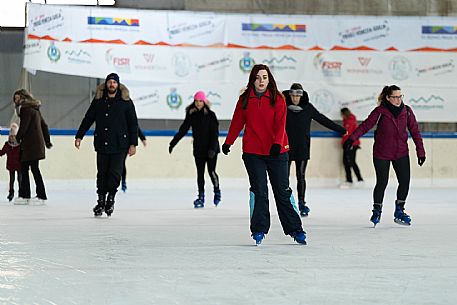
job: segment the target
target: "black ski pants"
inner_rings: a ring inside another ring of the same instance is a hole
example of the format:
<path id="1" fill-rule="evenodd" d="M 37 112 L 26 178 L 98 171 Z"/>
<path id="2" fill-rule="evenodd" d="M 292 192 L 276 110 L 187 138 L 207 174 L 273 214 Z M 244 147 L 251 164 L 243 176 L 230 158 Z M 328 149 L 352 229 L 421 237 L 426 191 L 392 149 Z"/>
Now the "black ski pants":
<path id="1" fill-rule="evenodd" d="M 205 164 L 207 164 L 207 169 L 213 185 L 214 191 L 219 191 L 219 178 L 216 172 L 217 158 L 217 154 L 212 158 L 194 157 L 197 171 L 197 177 L 198 193 L 205 193 L 205 180 L 204 178 Z"/>
<path id="2" fill-rule="evenodd" d="M 105 195 L 107 193 L 115 195 L 120 183 L 122 171 L 123 171 L 126 152 L 121 152 L 123 153 L 109 154 L 97 153 L 97 177 L 96 181 L 97 187 L 97 194 L 101 195 Z"/>
<path id="3" fill-rule="evenodd" d="M 376 174 L 376 183 L 373 194 L 373 200 L 375 204 L 383 204 L 384 193 L 388 183 L 389 175 L 390 164 L 392 163 L 397 179 L 398 183 L 397 194 L 397 200 L 406 201 L 407 196 L 409 191 L 410 177 L 410 161 L 409 156 L 406 156 L 396 160 L 384 160 L 373 158 L 374 165 Z"/>

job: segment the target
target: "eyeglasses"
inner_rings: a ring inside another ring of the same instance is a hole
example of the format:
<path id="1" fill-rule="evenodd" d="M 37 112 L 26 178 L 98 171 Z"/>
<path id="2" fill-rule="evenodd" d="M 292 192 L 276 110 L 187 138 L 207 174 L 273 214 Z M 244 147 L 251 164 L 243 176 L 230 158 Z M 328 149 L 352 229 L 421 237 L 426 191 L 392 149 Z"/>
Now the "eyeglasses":
<path id="1" fill-rule="evenodd" d="M 396 96 L 391 96 L 393 95 L 389 96 L 389 97 L 393 99 L 403 99 L 404 97 L 403 93 L 402 95 Z"/>

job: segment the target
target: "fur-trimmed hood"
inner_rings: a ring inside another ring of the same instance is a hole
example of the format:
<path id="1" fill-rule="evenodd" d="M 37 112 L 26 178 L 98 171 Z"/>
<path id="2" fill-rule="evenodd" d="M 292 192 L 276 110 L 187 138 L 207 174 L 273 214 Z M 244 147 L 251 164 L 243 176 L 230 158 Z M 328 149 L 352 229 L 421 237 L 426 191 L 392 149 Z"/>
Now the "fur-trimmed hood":
<path id="1" fill-rule="evenodd" d="M 39 108 L 41 105 L 41 101 L 31 98 L 26 98 L 21 101 L 20 106 L 22 108 Z"/>
<path id="2" fill-rule="evenodd" d="M 121 99 L 125 101 L 130 101 L 130 97 L 128 88 L 124 85 L 120 83 L 119 86 L 118 90 L 120 91 L 121 95 Z M 95 99 L 100 99 L 104 96 L 104 92 L 106 89 L 105 83 L 102 83 L 97 86 L 96 91 Z"/>

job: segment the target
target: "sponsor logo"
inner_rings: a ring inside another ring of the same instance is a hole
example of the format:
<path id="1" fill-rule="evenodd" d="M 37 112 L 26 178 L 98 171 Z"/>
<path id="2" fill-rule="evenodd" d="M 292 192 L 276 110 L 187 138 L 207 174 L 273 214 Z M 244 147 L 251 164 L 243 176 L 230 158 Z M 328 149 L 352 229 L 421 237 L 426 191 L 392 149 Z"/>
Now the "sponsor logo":
<path id="1" fill-rule="evenodd" d="M 243 57 L 239 62 L 239 68 L 244 72 L 250 72 L 250 71 L 255 64 L 255 62 L 253 58 L 249 56 L 250 54 L 249 52 L 245 52 L 243 53 Z"/>
<path id="2" fill-rule="evenodd" d="M 349 101 L 343 102 L 341 104 L 342 107 L 351 107 L 356 106 L 360 108 L 366 106 L 370 106 L 371 108 L 375 102 L 376 104 L 377 99 L 377 95 L 378 94 L 374 93 L 372 95 L 355 99 Z"/>
<path id="3" fill-rule="evenodd" d="M 210 33 L 214 30 L 215 26 L 212 20 L 204 20 L 199 22 L 190 24 L 188 23 L 176 25 L 171 27 L 167 29 L 170 40 L 175 36 L 179 35 L 184 34 L 188 35 L 188 38 L 194 38 L 198 36 L 205 35 Z"/>
<path id="4" fill-rule="evenodd" d="M 129 57 L 122 56 L 118 56 L 114 51 L 112 47 L 105 52 L 105 58 L 106 62 L 110 65 L 118 72 L 130 73 L 131 69 L 131 61 Z"/>
<path id="5" fill-rule="evenodd" d="M 422 34 L 433 35 L 457 35 L 457 26 L 444 26 L 428 25 L 424 25 L 426 26 L 422 26 Z"/>
<path id="6" fill-rule="evenodd" d="M 349 68 L 346 70 L 348 73 L 363 74 L 382 74 L 383 71 L 380 69 L 374 69 L 369 67 L 371 62 L 372 62 L 372 58 L 370 57 L 358 57 L 358 62 L 360 66 L 361 67 L 355 68 Z"/>
<path id="7" fill-rule="evenodd" d="M 367 26 L 359 26 L 348 29 L 338 33 L 341 42 L 344 43 L 348 41 L 356 39 L 360 39 L 365 42 L 378 39 L 387 37 L 389 34 L 390 28 L 387 20 L 382 21 L 384 22 L 373 25 Z"/>
<path id="8" fill-rule="evenodd" d="M 408 79 L 409 75 L 412 71 L 412 67 L 410 61 L 406 58 L 402 56 L 395 56 L 389 63 L 389 70 L 393 79 L 398 80 L 404 80 Z"/>
<path id="9" fill-rule="evenodd" d="M 431 95 L 427 97 L 422 96 L 418 98 L 410 98 L 407 102 L 415 109 L 422 109 L 426 110 L 435 109 L 443 109 L 444 107 L 445 100 L 441 96 L 435 95 L 431 94 L 433 95 Z"/>
<path id="10" fill-rule="evenodd" d="M 416 70 L 417 76 L 421 76 L 427 74 L 432 74 L 436 76 L 439 75 L 453 72 L 455 68 L 455 64 L 454 64 L 452 59 L 450 59 L 450 60 L 441 64 L 438 64 L 422 68 L 416 68 Z"/>
<path id="11" fill-rule="evenodd" d="M 285 55 L 280 58 L 272 57 L 271 59 L 267 59 L 263 60 L 264 64 L 268 65 L 271 70 L 281 71 L 282 70 L 296 70 L 296 65 L 297 61 L 295 58 L 288 56 Z"/>
<path id="12" fill-rule="evenodd" d="M 192 64 L 190 59 L 189 56 L 184 53 L 180 52 L 173 54 L 172 63 L 173 67 L 174 66 L 175 70 L 175 74 L 179 77 L 183 77 L 187 76 L 190 72 Z"/>
<path id="13" fill-rule="evenodd" d="M 325 60 L 324 55 L 324 53 L 320 52 L 315 57 L 313 61 L 313 63 L 316 69 L 321 70 L 324 77 L 341 77 L 342 63 L 341 61 L 331 61 Z"/>
<path id="14" fill-rule="evenodd" d="M 164 70 L 167 68 L 163 65 L 159 65 L 155 64 L 155 54 L 151 53 L 143 53 L 143 59 L 142 64 L 138 64 L 134 65 L 134 68 L 140 70 Z"/>
<path id="15" fill-rule="evenodd" d="M 300 33 L 305 33 L 306 31 L 306 25 L 304 24 L 272 24 L 252 23 L 242 23 L 242 31 L 259 32 L 277 32 Z"/>
<path id="16" fill-rule="evenodd" d="M 135 97 L 135 103 L 139 105 L 140 104 L 143 106 L 154 104 L 158 103 L 160 99 L 160 96 L 157 90 L 156 90 L 152 93 L 148 94 L 137 97 Z"/>
<path id="17" fill-rule="evenodd" d="M 214 60 L 209 61 L 199 64 L 196 65 L 196 71 L 199 72 L 203 70 L 210 70 L 215 71 L 220 70 L 226 68 L 230 66 L 232 61 L 232 56 L 229 54 L 225 56 Z"/>
<path id="18" fill-rule="evenodd" d="M 91 57 L 90 53 L 84 50 L 80 49 L 78 50 L 74 50 L 68 51 L 68 50 L 64 53 L 67 57 L 68 62 L 78 64 L 91 64 Z"/>
<path id="19" fill-rule="evenodd" d="M 61 55 L 61 51 L 55 46 L 54 42 L 51 42 L 51 43 L 47 50 L 47 55 L 50 61 L 54 63 L 55 63 L 60 60 Z"/>
<path id="20" fill-rule="evenodd" d="M 88 25 L 95 25 L 114 26 L 135 27 L 139 27 L 140 25 L 140 21 L 139 19 L 127 18 L 105 17 L 88 16 Z"/>
<path id="21" fill-rule="evenodd" d="M 178 109 L 182 104 L 182 99 L 181 95 L 178 94 L 176 88 L 171 88 L 170 90 L 170 94 L 167 95 L 167 104 L 170 108 L 171 109 Z"/>
<path id="22" fill-rule="evenodd" d="M 29 20 L 29 27 L 34 31 L 40 28 L 44 27 L 44 30 L 50 30 L 63 26 L 64 16 L 63 18 L 62 10 L 58 10 L 60 11 L 49 14 L 42 14 L 33 18 Z"/>
<path id="23" fill-rule="evenodd" d="M 335 99 L 333 93 L 325 89 L 320 89 L 316 91 L 311 95 L 311 100 L 314 105 L 321 112 L 325 114 L 331 112 L 331 111 L 336 105 Z"/>
<path id="24" fill-rule="evenodd" d="M 41 45 L 39 40 L 27 40 L 25 44 L 24 45 L 24 55 L 30 55 L 40 53 L 41 49 Z"/>

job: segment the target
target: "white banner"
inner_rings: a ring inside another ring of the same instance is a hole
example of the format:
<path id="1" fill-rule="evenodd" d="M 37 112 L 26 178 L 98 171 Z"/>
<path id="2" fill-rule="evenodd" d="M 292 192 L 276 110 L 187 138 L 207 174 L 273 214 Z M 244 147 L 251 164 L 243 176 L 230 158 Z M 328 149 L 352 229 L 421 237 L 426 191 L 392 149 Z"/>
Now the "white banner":
<path id="1" fill-rule="evenodd" d="M 249 71 L 254 64 L 263 63 L 270 67 L 281 90 L 285 90 L 294 82 L 301 82 L 310 94 L 311 100 L 320 111 L 334 119 L 339 119 L 339 108 L 347 105 L 360 119 L 376 105 L 376 97 L 385 84 L 396 84 L 403 88 L 406 100 L 416 112 L 419 121 L 457 122 L 457 90 L 455 86 L 457 53 L 457 18 L 423 17 L 381 17 L 219 14 L 195 12 L 158 11 L 29 4 L 23 65 L 28 69 L 83 76 L 101 78 L 114 71 L 120 75 L 121 81 L 129 85 L 140 118 L 183 119 L 185 106 L 191 102 L 193 93 L 198 90 L 205 90 L 213 104 L 213 108 L 220 119 L 230 119 L 239 93 L 246 84 Z"/>

